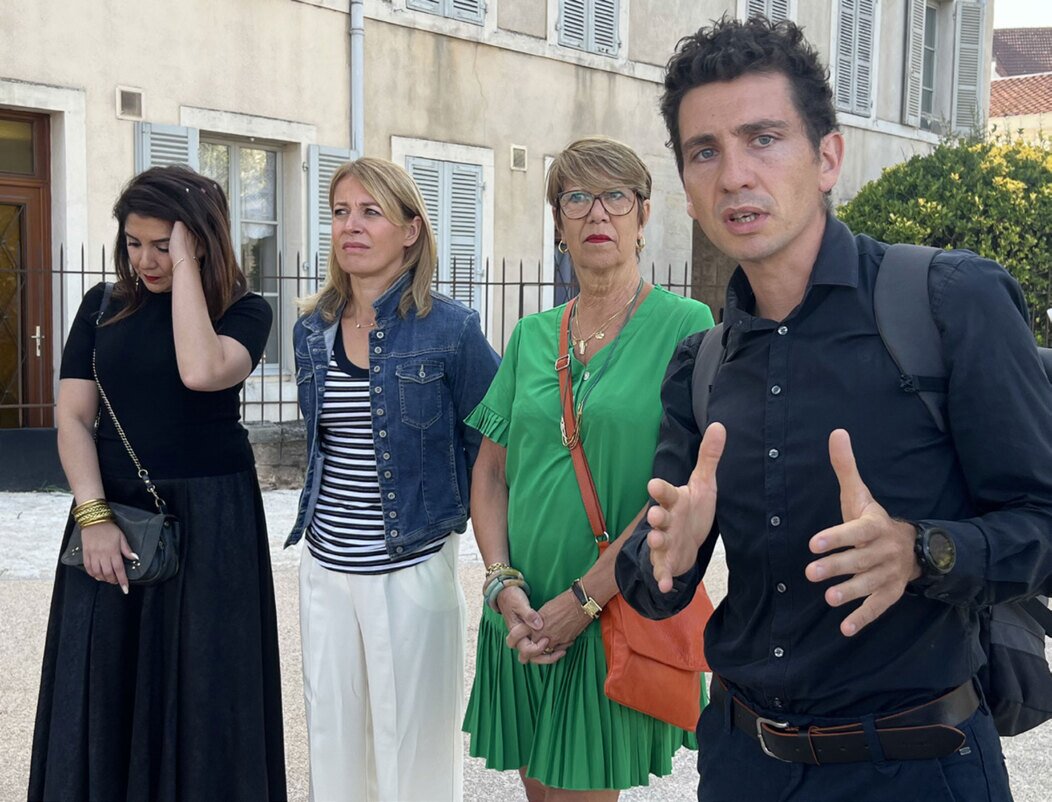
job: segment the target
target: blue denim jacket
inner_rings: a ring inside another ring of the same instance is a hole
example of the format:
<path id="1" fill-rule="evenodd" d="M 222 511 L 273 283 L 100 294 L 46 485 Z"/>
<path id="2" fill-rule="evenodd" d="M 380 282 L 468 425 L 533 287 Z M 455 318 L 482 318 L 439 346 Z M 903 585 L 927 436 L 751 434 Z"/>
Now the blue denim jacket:
<path id="1" fill-rule="evenodd" d="M 369 333 L 372 426 L 388 553 L 393 557 L 408 556 L 452 531 L 464 532 L 469 510 L 469 476 L 482 436 L 462 422 L 485 395 L 500 360 L 481 332 L 478 313 L 443 295 L 432 292 L 433 304 L 429 315 L 419 319 L 412 309 L 404 320 L 397 311 L 403 289 L 413 276 L 406 272 L 374 304 L 376 327 Z M 318 426 L 328 366 L 340 320 L 328 324 L 317 312 L 299 318 L 293 332 L 299 404 L 306 423 L 308 463 L 296 521 L 285 546 L 298 542 L 311 519 L 320 490 L 324 457 L 319 445 Z"/>

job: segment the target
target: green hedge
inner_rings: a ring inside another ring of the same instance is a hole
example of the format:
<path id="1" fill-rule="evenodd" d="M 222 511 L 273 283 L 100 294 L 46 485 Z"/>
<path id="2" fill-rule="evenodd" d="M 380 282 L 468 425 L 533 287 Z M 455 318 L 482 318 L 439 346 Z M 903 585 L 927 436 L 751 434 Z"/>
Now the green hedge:
<path id="1" fill-rule="evenodd" d="M 969 249 L 1000 263 L 1019 281 L 1025 291 L 1031 314 L 1031 326 L 1043 345 L 1050 334 L 1045 312 L 1052 304 L 1052 142 L 1046 139 L 1036 143 L 1002 138 L 988 141 L 959 141 L 942 143 L 931 153 L 885 169 L 880 178 L 864 186 L 854 199 L 838 208 L 838 216 L 855 232 L 864 233 L 886 242 L 902 242 Z"/>

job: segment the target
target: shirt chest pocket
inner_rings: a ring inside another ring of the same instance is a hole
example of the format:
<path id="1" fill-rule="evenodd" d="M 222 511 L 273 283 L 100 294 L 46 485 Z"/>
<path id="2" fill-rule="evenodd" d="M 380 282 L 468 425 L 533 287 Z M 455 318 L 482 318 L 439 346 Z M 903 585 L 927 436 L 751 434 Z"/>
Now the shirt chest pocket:
<path id="1" fill-rule="evenodd" d="M 443 363 L 431 361 L 413 361 L 397 366 L 395 371 L 398 378 L 401 418 L 406 425 L 419 429 L 428 428 L 441 417 L 443 404 L 444 368 Z"/>

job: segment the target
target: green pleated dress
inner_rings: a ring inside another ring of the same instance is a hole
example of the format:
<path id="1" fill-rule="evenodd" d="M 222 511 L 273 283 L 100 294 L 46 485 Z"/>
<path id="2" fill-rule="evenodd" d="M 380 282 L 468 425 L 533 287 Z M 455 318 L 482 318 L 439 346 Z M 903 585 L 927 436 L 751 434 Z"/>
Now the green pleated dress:
<path id="1" fill-rule="evenodd" d="M 486 608 L 480 624 L 475 677 L 463 726 L 471 736 L 471 755 L 485 758 L 487 767 L 504 771 L 526 767 L 527 775 L 551 787 L 579 790 L 620 789 L 649 784 L 649 776 L 670 774 L 673 754 L 682 746 L 696 747 L 695 735 L 608 700 L 603 692 L 606 666 L 599 622 L 593 623 L 578 637 L 563 659 L 549 666 L 519 664 L 516 652 L 505 644 L 507 629 L 501 616 Z M 509 490 L 508 527 L 511 564 L 523 572 L 532 589 L 531 603 L 535 610 L 564 590 L 593 565 L 599 555 L 584 509 L 568 450 L 561 443 L 558 380 L 554 367 L 563 306 L 522 319 L 514 331 L 499 370 L 487 394 L 465 422 L 507 449 L 506 473 Z M 670 358 L 679 340 L 714 324 L 708 306 L 654 287 L 627 324 L 616 344 L 610 343 L 585 366 L 571 359 L 575 401 L 586 398 L 581 424 L 582 440 L 611 536 L 619 535 L 644 505 L 661 416 L 660 385 Z"/>

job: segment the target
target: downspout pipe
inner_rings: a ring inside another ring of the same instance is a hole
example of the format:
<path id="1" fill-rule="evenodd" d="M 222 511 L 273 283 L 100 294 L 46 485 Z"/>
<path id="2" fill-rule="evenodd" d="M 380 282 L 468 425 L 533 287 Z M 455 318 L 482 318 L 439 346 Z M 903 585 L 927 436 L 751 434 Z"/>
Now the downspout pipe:
<path id="1" fill-rule="evenodd" d="M 350 146 L 354 154 L 359 157 L 363 155 L 364 149 L 364 48 L 365 44 L 364 15 L 364 0 L 350 0 Z"/>

